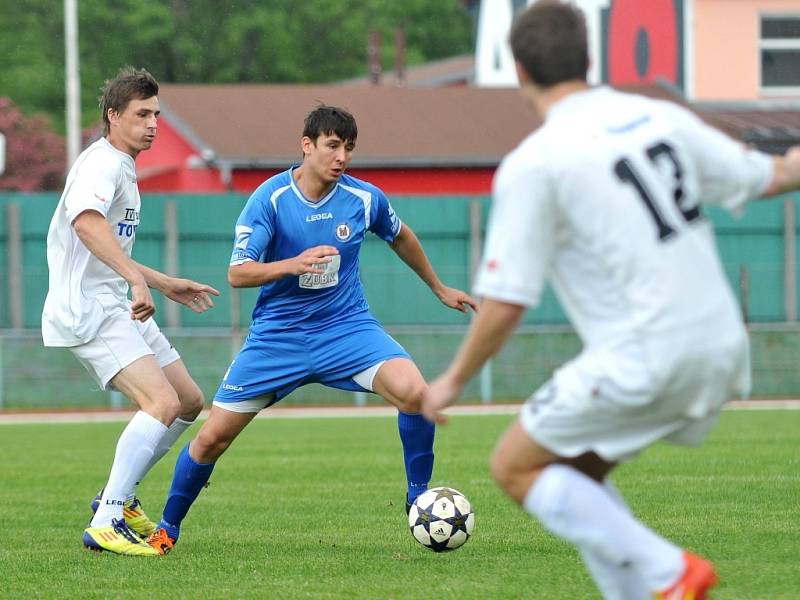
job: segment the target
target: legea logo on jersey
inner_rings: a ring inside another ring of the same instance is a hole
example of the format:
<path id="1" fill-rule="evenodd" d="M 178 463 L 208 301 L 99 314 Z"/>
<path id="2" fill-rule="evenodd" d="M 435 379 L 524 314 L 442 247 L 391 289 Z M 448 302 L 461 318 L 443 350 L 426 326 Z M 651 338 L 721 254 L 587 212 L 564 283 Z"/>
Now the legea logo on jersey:
<path id="1" fill-rule="evenodd" d="M 347 241 L 350 237 L 352 232 L 348 224 L 346 223 L 342 223 L 336 226 L 336 236 L 338 240 L 343 241 Z"/>
<path id="2" fill-rule="evenodd" d="M 313 222 L 323 220 L 333 219 L 332 213 L 328 212 L 326 213 L 322 213 L 314 214 L 306 216 L 306 222 Z"/>

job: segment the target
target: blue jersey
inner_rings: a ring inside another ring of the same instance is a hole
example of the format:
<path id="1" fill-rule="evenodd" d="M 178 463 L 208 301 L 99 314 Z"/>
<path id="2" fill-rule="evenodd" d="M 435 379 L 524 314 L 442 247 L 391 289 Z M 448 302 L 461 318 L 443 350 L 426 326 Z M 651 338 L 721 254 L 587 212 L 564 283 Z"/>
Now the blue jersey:
<path id="1" fill-rule="evenodd" d="M 325 273 L 285 277 L 262 286 L 253 313 L 253 330 L 323 324 L 347 315 L 369 311 L 359 275 L 359 251 L 368 230 L 389 243 L 393 242 L 401 227 L 401 223 L 384 193 L 372 184 L 344 174 L 327 195 L 314 204 L 305 198 L 292 177 L 293 168 L 269 178 L 251 195 L 236 224 L 235 242 L 230 265 L 236 265 L 249 261 L 271 262 L 295 257 L 307 249 L 318 245 L 330 245 L 338 248 L 340 254 L 324 265 Z"/>

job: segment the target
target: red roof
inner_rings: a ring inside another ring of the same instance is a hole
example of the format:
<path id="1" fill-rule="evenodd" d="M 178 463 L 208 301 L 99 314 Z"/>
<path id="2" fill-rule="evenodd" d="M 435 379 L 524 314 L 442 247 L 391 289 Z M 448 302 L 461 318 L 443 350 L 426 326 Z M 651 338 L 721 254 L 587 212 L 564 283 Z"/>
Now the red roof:
<path id="1" fill-rule="evenodd" d="M 352 84 L 346 85 L 245 85 L 163 84 L 159 94 L 165 117 L 188 142 L 195 146 L 202 157 L 235 168 L 263 168 L 282 167 L 300 159 L 299 140 L 305 115 L 321 103 L 340 106 L 353 112 L 359 126 L 359 137 L 353 167 L 477 167 L 496 166 L 501 158 L 537 126 L 538 122 L 516 88 L 481 88 L 469 86 L 432 87 Z M 627 91 L 678 102 L 696 110 L 704 119 L 736 138 L 746 141 L 763 141 L 773 139 L 797 139 L 800 107 L 753 107 L 743 104 L 689 106 L 676 91 L 665 85 L 626 86 Z"/>
<path id="2" fill-rule="evenodd" d="M 353 85 L 202 85 L 163 84 L 159 93 L 163 116 L 208 160 L 237 168 L 282 167 L 298 161 L 301 155 L 299 142 L 305 116 L 321 103 L 343 107 L 353 113 L 360 127 L 353 167 L 421 167 L 454 166 L 475 167 L 496 166 L 502 157 L 539 124 L 516 89 L 487 89 L 463 86 L 437 88 Z"/>
<path id="3" fill-rule="evenodd" d="M 702 117 L 715 126 L 732 136 L 767 152 L 782 153 L 791 146 L 800 143 L 800 102 L 745 102 L 729 103 L 697 103 L 695 108 Z"/>

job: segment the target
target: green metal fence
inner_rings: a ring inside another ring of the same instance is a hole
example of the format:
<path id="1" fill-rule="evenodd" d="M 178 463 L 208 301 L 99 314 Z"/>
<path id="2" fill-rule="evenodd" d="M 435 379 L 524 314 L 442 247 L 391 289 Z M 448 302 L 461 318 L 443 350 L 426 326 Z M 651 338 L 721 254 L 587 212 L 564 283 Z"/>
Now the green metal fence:
<path id="1" fill-rule="evenodd" d="M 211 284 L 223 292 L 212 312 L 200 315 L 164 302 L 156 293 L 158 322 L 168 331 L 206 393 L 212 394 L 249 320 L 257 290 L 230 290 L 225 279 L 232 243 L 234 223 L 247 197 L 243 195 L 145 195 L 133 257 L 147 265 Z M 104 405 L 108 397 L 97 390 L 67 350 L 42 348 L 38 327 L 47 286 L 46 233 L 58 196 L 54 194 L 0 194 L 0 407 Z M 714 209 L 709 211 L 726 271 L 753 328 L 755 394 L 762 396 L 796 396 L 800 391 L 794 366 L 800 331 L 794 324 L 797 318 L 797 229 L 794 215 L 800 194 L 751 204 L 740 221 Z M 361 254 L 362 277 L 371 309 L 418 361 L 425 375 L 434 375 L 450 359 L 468 322 L 468 317 L 444 307 L 380 239 L 369 237 Z M 396 197 L 391 200 L 401 218 L 415 230 L 442 279 L 449 285 L 468 289 L 488 212 L 487 197 Z M 577 352 L 579 345 L 551 291 L 546 292 L 541 306 L 527 314 L 523 329 L 492 365 L 491 396 L 495 399 L 521 399 L 546 378 L 553 368 Z M 352 402 L 352 395 L 312 386 L 290 396 L 291 403 Z M 483 395 L 476 381 L 467 392 L 473 399 Z"/>

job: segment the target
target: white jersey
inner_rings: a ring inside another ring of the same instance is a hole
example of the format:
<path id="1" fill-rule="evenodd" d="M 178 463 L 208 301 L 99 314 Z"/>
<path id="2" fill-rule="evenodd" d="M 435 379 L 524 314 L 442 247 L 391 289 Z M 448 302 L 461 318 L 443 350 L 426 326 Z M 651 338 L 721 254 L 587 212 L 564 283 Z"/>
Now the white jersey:
<path id="1" fill-rule="evenodd" d="M 45 346 L 75 346 L 91 341 L 105 318 L 115 309 L 128 310 L 128 284 L 122 277 L 92 254 L 79 239 L 72 225 L 74 220 L 85 210 L 94 210 L 105 216 L 124 252 L 130 256 L 139 222 L 140 197 L 136 181 L 134 160 L 131 156 L 114 148 L 105 138 L 101 138 L 82 152 L 68 174 L 65 188 L 50 224 L 47 239 L 47 254 L 49 273 L 49 289 L 42 316 L 42 333 Z"/>
<path id="2" fill-rule="evenodd" d="M 551 107 L 545 122 L 504 159 L 495 177 L 489 231 L 475 292 L 480 296 L 527 306 L 537 306 L 546 281 L 550 282 L 575 329 L 606 375 L 624 386 L 650 386 L 671 377 L 680 359 L 747 343 L 743 322 L 717 253 L 710 223 L 703 217 L 700 202 L 718 204 L 735 213 L 765 190 L 772 177 L 772 158 L 747 149 L 700 121 L 694 114 L 675 104 L 598 87 L 570 95 Z"/>

